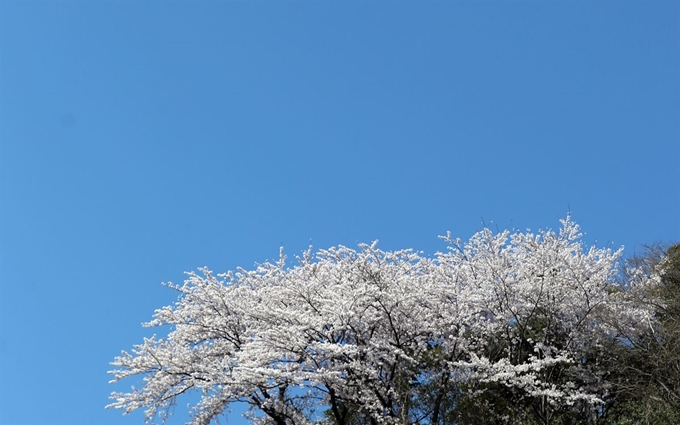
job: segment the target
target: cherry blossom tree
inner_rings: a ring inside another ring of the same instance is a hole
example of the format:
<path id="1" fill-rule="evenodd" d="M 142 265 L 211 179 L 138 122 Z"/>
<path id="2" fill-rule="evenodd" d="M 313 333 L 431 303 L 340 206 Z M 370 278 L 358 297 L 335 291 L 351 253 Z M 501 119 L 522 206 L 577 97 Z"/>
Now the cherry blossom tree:
<path id="1" fill-rule="evenodd" d="M 321 423 L 344 425 L 479 423 L 554 423 L 565 414 L 596 418 L 609 393 L 605 370 L 599 367 L 605 344 L 619 343 L 619 336 L 655 319 L 650 307 L 629 301 L 630 288 L 621 289 L 614 280 L 621 251 L 583 247 L 579 226 L 567 217 L 560 231 L 517 232 L 482 230 L 465 243 L 446 235 L 449 249 L 430 258 L 411 250 L 381 251 L 375 243 L 352 249 L 341 246 L 313 253 L 311 249 L 299 256 L 294 266 L 288 266 L 282 250 L 279 261 L 217 275 L 205 268 L 190 274 L 182 285 L 168 285 L 180 293 L 176 304 L 159 309 L 147 327 L 171 325 L 172 329 L 165 339 L 154 336 L 114 359 L 113 382 L 137 376 L 142 380 L 141 386 L 126 393 L 113 393 L 110 408 L 145 411 L 147 420 L 165 419 L 183 393 L 198 392 L 200 400 L 192 409 L 193 424 L 208 424 L 226 412 L 230 404 L 239 402 L 249 404 L 248 418 L 255 424 L 298 425 Z"/>

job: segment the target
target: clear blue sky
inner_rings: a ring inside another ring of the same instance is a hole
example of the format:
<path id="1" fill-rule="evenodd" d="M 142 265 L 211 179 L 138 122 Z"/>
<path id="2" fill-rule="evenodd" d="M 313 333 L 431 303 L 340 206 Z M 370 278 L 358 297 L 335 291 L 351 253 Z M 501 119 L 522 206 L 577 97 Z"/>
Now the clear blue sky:
<path id="1" fill-rule="evenodd" d="M 182 282 L 184 272 L 205 265 L 219 272 L 277 257 L 280 244 L 293 255 L 311 244 L 320 248 L 380 240 L 382 249 L 414 248 L 431 254 L 445 247 L 436 237 L 447 231 L 466 239 L 486 223 L 501 228 L 556 227 L 569 210 L 585 230 L 588 243 L 633 249 L 648 241 L 680 241 L 680 1 L 439 1 L 435 2 L 113 1 L 0 1 L 0 422 L 4 425 L 140 425 L 142 416 L 103 410 L 111 390 L 124 390 L 134 382 L 109 386 L 108 361 L 154 331 L 139 327 L 158 308 L 174 301 L 176 293 L 160 285 L 162 281 Z M 169 425 L 182 423 L 180 414 Z"/>

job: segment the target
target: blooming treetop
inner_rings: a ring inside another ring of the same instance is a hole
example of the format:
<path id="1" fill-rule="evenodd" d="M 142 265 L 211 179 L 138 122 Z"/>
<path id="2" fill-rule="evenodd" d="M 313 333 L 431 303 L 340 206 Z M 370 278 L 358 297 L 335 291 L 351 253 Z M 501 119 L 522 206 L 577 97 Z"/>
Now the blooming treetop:
<path id="1" fill-rule="evenodd" d="M 596 407 L 608 391 L 600 371 L 587 359 L 595 347 L 615 337 L 623 322 L 633 326 L 651 318 L 650 312 L 630 304 L 613 282 L 620 251 L 582 247 L 578 224 L 566 218 L 560 231 L 494 233 L 485 228 L 465 243 L 446 235 L 449 250 L 431 259 L 411 250 L 390 252 L 378 249 L 375 243 L 352 249 L 343 246 L 304 254 L 290 268 L 282 251 L 279 262 L 217 275 L 206 269 L 190 273 L 183 285 L 168 285 L 181 294 L 176 304 L 158 309 L 148 326 L 173 325 L 166 339 L 154 336 L 114 359 L 113 383 L 132 376 L 143 377 L 143 385 L 127 393 L 113 393 L 111 407 L 131 411 L 145 408 L 147 421 L 166 417 L 182 393 L 198 391 L 201 399 L 192 409 L 193 425 L 210 424 L 235 401 L 249 404 L 248 418 L 256 424 L 301 425 L 321 422 L 348 425 L 358 420 L 373 424 L 438 424 L 454 406 L 449 400 L 454 393 L 472 400 L 494 387 L 527 398 L 540 400 L 546 411 L 573 406 Z"/>

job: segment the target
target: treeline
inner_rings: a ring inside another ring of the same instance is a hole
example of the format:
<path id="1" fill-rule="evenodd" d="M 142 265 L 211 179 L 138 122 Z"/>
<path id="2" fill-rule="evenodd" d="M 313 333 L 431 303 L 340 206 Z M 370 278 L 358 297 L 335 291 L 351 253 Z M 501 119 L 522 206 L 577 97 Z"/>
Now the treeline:
<path id="1" fill-rule="evenodd" d="M 143 377 L 142 385 L 129 392 L 112 394 L 112 409 L 145 409 L 147 420 L 166 419 L 183 393 L 198 391 L 201 401 L 191 408 L 194 424 L 208 424 L 224 414 L 231 403 L 247 403 L 250 408 L 246 416 L 255 424 L 295 425 L 466 424 L 680 424 L 680 244 L 667 248 L 657 245 L 621 264 L 622 251 L 583 246 L 579 226 L 567 217 L 559 231 L 495 232 L 485 228 L 466 243 L 447 235 L 448 251 L 429 258 L 411 250 L 381 251 L 375 244 L 305 252 L 291 268 L 282 252 L 280 261 L 216 276 L 208 270 L 192 273 L 182 285 L 169 285 L 181 294 L 177 304 L 159 309 L 148 326 L 173 325 L 167 338 L 151 337 L 115 359 L 114 382 L 134 376 Z"/>

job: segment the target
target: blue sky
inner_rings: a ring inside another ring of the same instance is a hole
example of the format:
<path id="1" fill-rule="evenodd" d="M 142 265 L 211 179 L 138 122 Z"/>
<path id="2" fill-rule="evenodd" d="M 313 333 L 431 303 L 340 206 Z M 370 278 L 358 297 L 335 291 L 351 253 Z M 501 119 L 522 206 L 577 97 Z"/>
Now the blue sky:
<path id="1" fill-rule="evenodd" d="M 183 272 L 205 266 L 219 272 L 276 258 L 280 245 L 294 255 L 311 244 L 319 248 L 378 240 L 383 249 L 414 248 L 430 254 L 446 247 L 436 238 L 448 230 L 465 240 L 486 223 L 495 228 L 555 228 L 569 210 L 585 230 L 587 243 L 626 248 L 628 255 L 649 241 L 680 241 L 680 3 L 673 1 L 438 1 L 424 2 L 236 1 L 0 1 L 0 360 L 0 423 L 8 425 L 141 424 L 142 415 L 103 410 L 110 392 L 134 384 L 108 385 L 109 361 L 153 332 L 140 326 L 156 309 L 174 301 L 176 294 L 159 283 L 183 281 Z M 170 425 L 182 423 L 181 405 Z M 227 423 L 242 423 L 235 415 Z"/>

